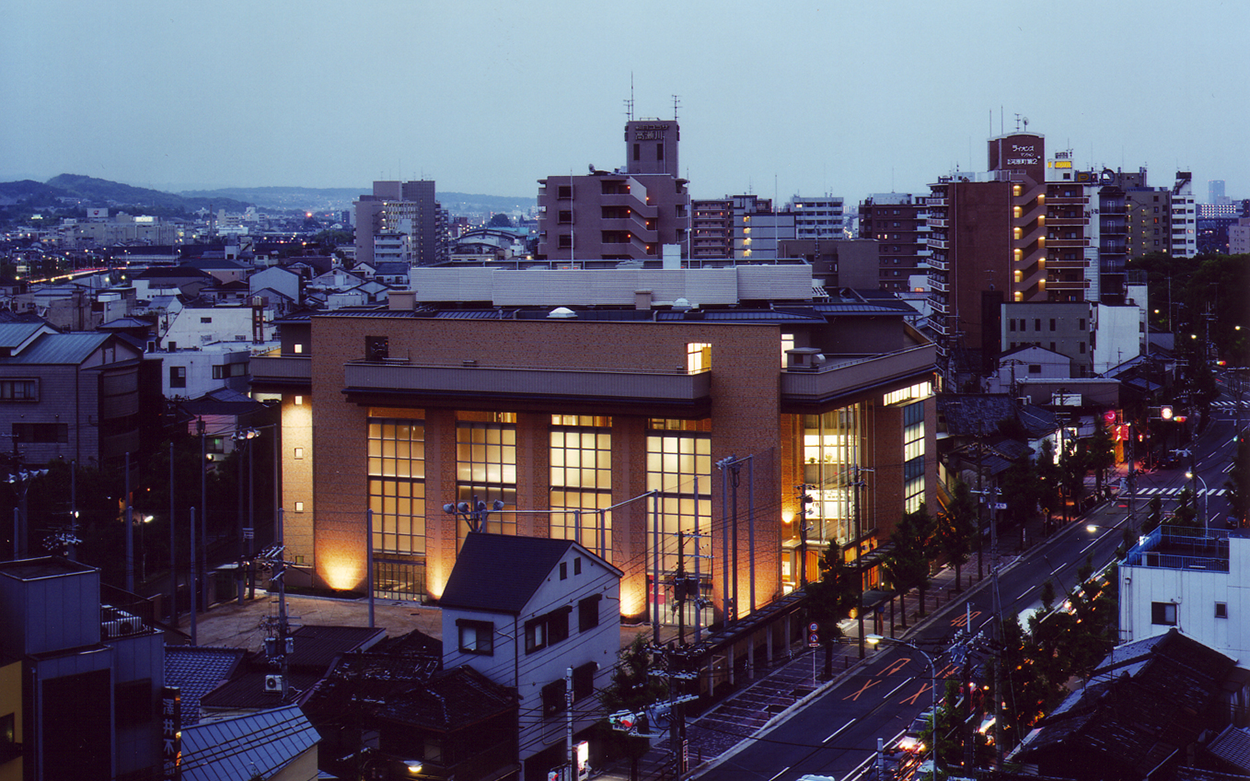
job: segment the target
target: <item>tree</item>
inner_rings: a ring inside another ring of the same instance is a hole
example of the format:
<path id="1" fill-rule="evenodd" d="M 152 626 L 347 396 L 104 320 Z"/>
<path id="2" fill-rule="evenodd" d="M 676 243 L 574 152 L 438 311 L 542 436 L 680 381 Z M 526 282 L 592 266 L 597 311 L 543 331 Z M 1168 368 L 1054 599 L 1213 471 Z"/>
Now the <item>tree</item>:
<path id="1" fill-rule="evenodd" d="M 1045 512 L 1045 524 L 1047 533 L 1051 532 L 1053 512 L 1062 507 L 1062 485 L 1061 470 L 1056 462 L 1053 441 L 1048 439 L 1042 443 L 1034 465 L 1037 484 L 1036 489 L 1038 502 Z"/>
<path id="2" fill-rule="evenodd" d="M 1230 508 L 1230 517 L 1238 527 L 1245 525 L 1250 509 L 1250 436 L 1242 434 L 1238 436 L 1237 449 L 1224 486 L 1226 490 Z"/>
<path id="3" fill-rule="evenodd" d="M 890 583 L 899 594 L 903 617 L 903 625 L 906 626 L 905 593 L 912 588 L 919 588 L 920 604 L 918 615 L 924 615 L 924 597 L 929 578 L 929 568 L 928 543 L 933 533 L 933 523 L 923 502 L 916 511 L 904 514 L 889 539 L 893 549 L 884 559 L 883 565 Z"/>
<path id="4" fill-rule="evenodd" d="M 973 539 L 976 532 L 977 505 L 966 482 L 958 479 L 953 490 L 951 501 L 945 512 L 939 514 L 935 527 L 936 537 L 941 550 L 956 570 L 956 592 L 962 591 L 962 566 L 971 556 Z"/>
<path id="5" fill-rule="evenodd" d="M 808 596 L 808 611 L 811 619 L 819 623 L 822 643 L 825 647 L 824 673 L 827 678 L 832 678 L 832 647 L 841 636 L 839 621 L 848 616 L 851 609 L 856 606 L 859 595 L 857 570 L 846 565 L 841 549 L 835 544 L 830 544 L 823 553 L 819 562 L 820 579 L 807 585 L 805 589 Z"/>
<path id="6" fill-rule="evenodd" d="M 619 652 L 617 665 L 609 684 L 600 694 L 600 700 L 608 714 L 624 710 L 639 713 L 668 695 L 665 677 L 653 674 L 657 670 L 656 655 L 647 645 L 644 637 L 640 635 L 630 645 Z M 604 721 L 608 742 L 631 759 L 631 778 L 636 780 L 638 776 L 638 762 L 651 746 L 648 738 L 628 735 L 609 729 Z"/>
<path id="7" fill-rule="evenodd" d="M 1107 428 L 1099 425 L 1092 436 L 1085 438 L 1081 442 L 1085 452 L 1085 469 L 1095 471 L 1096 491 L 1101 496 L 1106 471 L 1115 465 L 1114 442 Z"/>
<path id="8" fill-rule="evenodd" d="M 1080 447 L 1074 447 L 1061 455 L 1058 464 L 1062 485 L 1075 513 L 1085 490 L 1084 481 L 1087 472 L 1085 450 Z M 1065 502 L 1065 520 L 1071 520 L 1070 516 L 1066 516 L 1068 504 Z"/>
<path id="9" fill-rule="evenodd" d="M 1149 501 L 1147 507 L 1147 515 L 1143 529 L 1143 533 L 1148 533 L 1159 527 L 1163 520 L 1162 509 L 1162 498 L 1156 494 Z"/>
<path id="10" fill-rule="evenodd" d="M 497 228 L 509 228 L 513 227 L 513 223 L 507 214 L 502 212 L 493 214 L 488 223 L 488 227 Z"/>
<path id="11" fill-rule="evenodd" d="M 1186 485 L 1177 496 L 1177 506 L 1171 515 L 1164 522 L 1173 526 L 1192 527 L 1199 527 L 1194 493 Z"/>
<path id="12" fill-rule="evenodd" d="M 1007 506 L 1004 520 L 1020 529 L 1022 548 L 1024 528 L 1029 519 L 1034 513 L 1038 504 L 1038 484 L 1032 462 L 1026 453 L 1015 460 L 1003 475 L 1001 498 Z"/>

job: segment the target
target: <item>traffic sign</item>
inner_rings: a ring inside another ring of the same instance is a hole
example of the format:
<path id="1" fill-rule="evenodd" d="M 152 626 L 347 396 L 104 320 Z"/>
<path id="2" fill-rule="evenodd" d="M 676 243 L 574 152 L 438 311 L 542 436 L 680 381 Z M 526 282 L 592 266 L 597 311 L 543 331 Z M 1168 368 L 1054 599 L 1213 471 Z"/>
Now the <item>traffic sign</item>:
<path id="1" fill-rule="evenodd" d="M 817 622 L 810 622 L 808 626 L 808 631 L 811 633 L 815 633 L 819 631 L 819 626 Z"/>
<path id="2" fill-rule="evenodd" d="M 809 640 L 808 644 L 810 648 L 815 648 L 819 647 L 819 636 L 817 632 L 809 633 Z"/>

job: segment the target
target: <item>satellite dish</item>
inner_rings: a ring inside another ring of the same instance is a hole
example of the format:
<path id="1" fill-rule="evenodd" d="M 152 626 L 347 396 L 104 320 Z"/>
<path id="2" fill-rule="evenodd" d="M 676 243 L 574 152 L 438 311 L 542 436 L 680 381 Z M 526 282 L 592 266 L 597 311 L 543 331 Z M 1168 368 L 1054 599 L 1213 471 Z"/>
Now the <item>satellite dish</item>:
<path id="1" fill-rule="evenodd" d="M 595 164 L 592 163 L 588 164 L 589 172 L 592 176 L 594 174 L 596 170 L 594 165 Z"/>
<path id="2" fill-rule="evenodd" d="M 1027 133 L 1027 128 L 1029 123 L 1029 119 L 1025 116 L 1022 120 L 1023 125 L 1024 129 Z"/>

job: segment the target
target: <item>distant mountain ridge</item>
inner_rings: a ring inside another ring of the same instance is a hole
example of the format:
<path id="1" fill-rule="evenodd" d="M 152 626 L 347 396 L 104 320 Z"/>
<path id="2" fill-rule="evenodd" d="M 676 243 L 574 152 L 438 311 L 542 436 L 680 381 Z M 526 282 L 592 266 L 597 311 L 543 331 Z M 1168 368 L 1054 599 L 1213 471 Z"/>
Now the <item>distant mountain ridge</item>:
<path id="1" fill-rule="evenodd" d="M 27 180 L 0 183 L 0 198 L 19 202 L 36 200 L 43 203 L 56 198 L 77 198 L 89 205 L 119 209 L 190 213 L 209 208 L 218 211 L 241 212 L 250 206 L 266 209 L 289 211 L 348 209 L 360 195 L 369 192 L 371 188 L 314 188 L 281 186 L 187 191 L 173 193 L 75 174 L 61 174 L 43 183 Z M 438 198 L 444 207 L 454 214 L 527 212 L 536 206 L 536 198 L 528 198 L 448 192 L 437 192 Z"/>

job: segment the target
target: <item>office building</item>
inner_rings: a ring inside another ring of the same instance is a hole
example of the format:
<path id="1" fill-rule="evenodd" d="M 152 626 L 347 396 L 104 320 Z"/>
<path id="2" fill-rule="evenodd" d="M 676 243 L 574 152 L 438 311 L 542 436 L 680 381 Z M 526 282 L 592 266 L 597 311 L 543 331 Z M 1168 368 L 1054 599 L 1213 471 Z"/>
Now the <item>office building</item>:
<path id="1" fill-rule="evenodd" d="M 825 545 L 837 545 L 850 559 L 882 546 L 903 510 L 936 503 L 932 385 L 933 345 L 906 323 L 915 312 L 902 303 L 850 297 L 813 300 L 808 267 L 778 265 L 692 270 L 517 271 L 474 269 L 492 275 L 475 283 L 448 268 L 465 301 L 494 301 L 488 308 L 466 309 L 464 303 L 413 306 L 413 293 L 393 293 L 389 310 L 330 313 L 283 321 L 280 353 L 252 359 L 253 388 L 282 399 L 285 542 L 289 554 L 327 587 L 366 589 L 366 510 L 372 509 L 375 594 L 422 601 L 440 598 L 468 527 L 458 503 L 468 503 L 489 532 L 575 540 L 623 571 L 620 612 L 639 619 L 670 599 L 667 583 L 678 562 L 679 535 L 705 535 L 700 585 L 719 616 L 750 613 L 801 583 Z M 805 540 L 798 519 L 802 490 L 805 485 L 814 498 Z M 688 609 L 687 626 L 710 624 L 714 611 Z M 564 278 L 559 288 L 525 278 L 544 274 Z M 549 301 L 553 291 L 569 295 L 568 306 L 528 303 Z M 724 303 L 698 303 L 699 290 Z M 676 622 L 670 608 L 658 620 Z"/>

